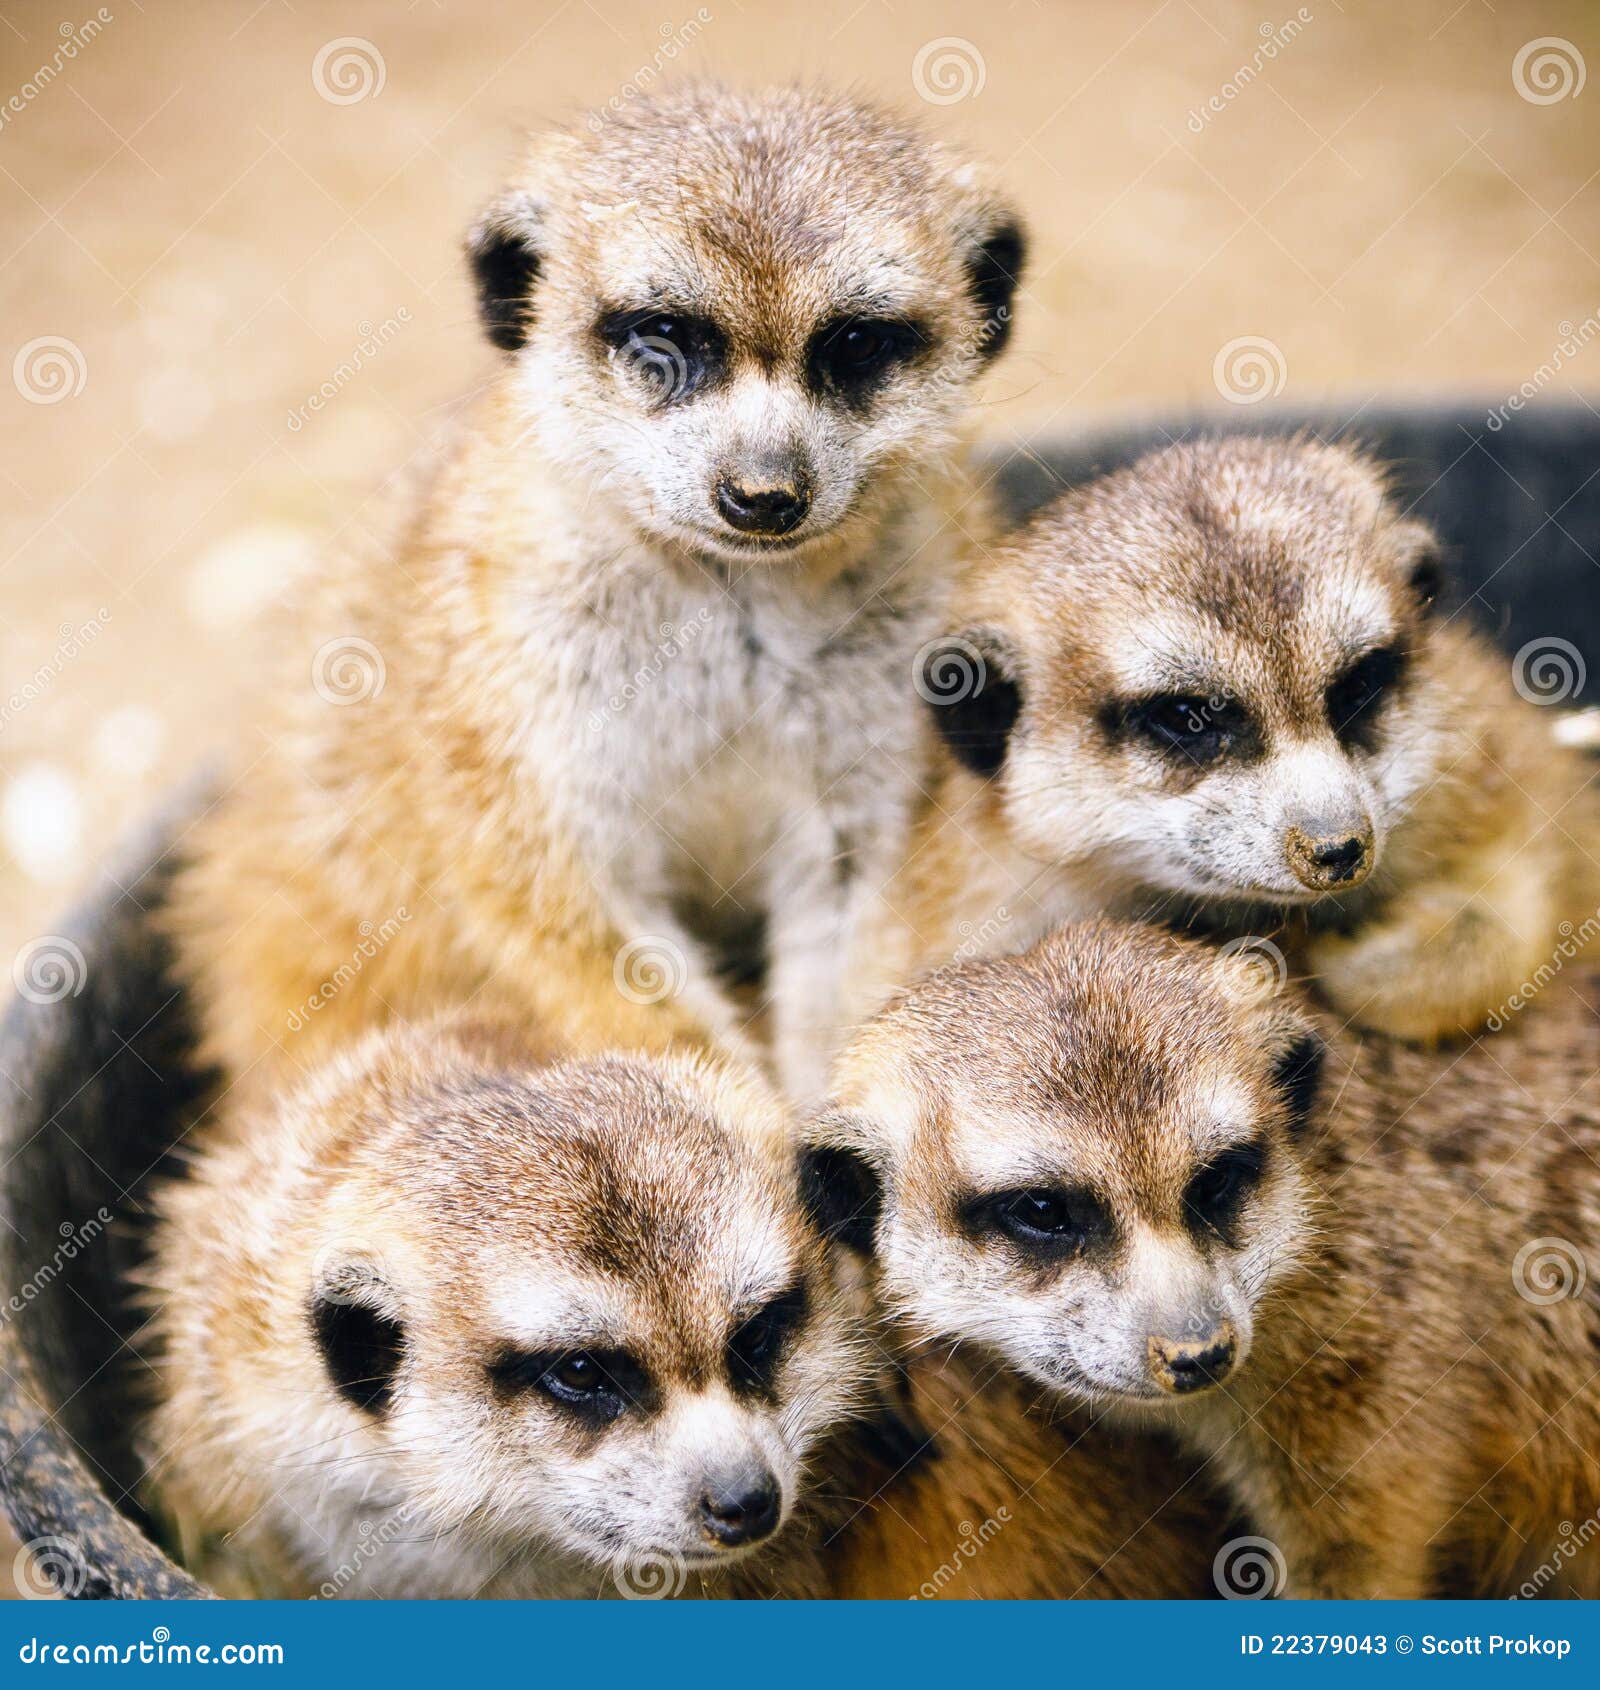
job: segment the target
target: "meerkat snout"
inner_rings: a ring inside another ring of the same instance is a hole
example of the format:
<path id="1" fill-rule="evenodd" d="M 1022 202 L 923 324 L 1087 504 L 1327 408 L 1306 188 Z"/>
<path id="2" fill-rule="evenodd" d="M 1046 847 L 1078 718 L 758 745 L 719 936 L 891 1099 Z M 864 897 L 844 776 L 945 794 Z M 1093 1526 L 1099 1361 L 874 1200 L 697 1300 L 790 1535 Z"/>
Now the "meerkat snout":
<path id="1" fill-rule="evenodd" d="M 1295 875 L 1310 890 L 1319 892 L 1356 887 L 1367 877 L 1374 865 L 1374 834 L 1370 818 L 1362 816 L 1356 824 L 1345 820 L 1335 823 L 1323 818 L 1306 818 L 1302 823 L 1290 825 L 1285 836 L 1285 855 Z"/>
<path id="2" fill-rule="evenodd" d="M 765 1463 L 759 1461 L 713 1475 L 707 1482 L 698 1505 L 706 1534 L 714 1543 L 729 1548 L 749 1547 L 768 1538 L 781 1522 L 784 1495 L 777 1477 Z"/>
<path id="3" fill-rule="evenodd" d="M 1239 1349 L 1238 1334 L 1231 1320 L 1223 1319 L 1210 1326 L 1197 1337 L 1190 1334 L 1177 1338 L 1152 1333 L 1146 1342 L 1150 1374 L 1159 1388 L 1171 1394 L 1178 1395 L 1209 1388 L 1222 1382 L 1234 1368 Z"/>
<path id="4" fill-rule="evenodd" d="M 779 537 L 786 536 L 803 524 L 811 505 L 811 479 L 804 469 L 794 466 L 764 468 L 756 464 L 724 474 L 716 485 L 715 498 L 718 511 L 731 527 L 744 535 Z"/>

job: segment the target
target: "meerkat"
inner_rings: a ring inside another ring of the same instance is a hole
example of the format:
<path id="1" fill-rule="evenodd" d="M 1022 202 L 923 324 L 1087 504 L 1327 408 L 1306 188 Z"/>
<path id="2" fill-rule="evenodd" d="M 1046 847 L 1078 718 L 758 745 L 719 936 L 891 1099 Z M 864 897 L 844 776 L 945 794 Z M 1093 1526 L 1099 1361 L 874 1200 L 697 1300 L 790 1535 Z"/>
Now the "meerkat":
<path id="1" fill-rule="evenodd" d="M 1018 958 L 977 960 L 936 972 L 866 1027 L 841 1061 L 836 1098 L 811 1131 L 860 1182 L 882 1181 L 872 1222 L 884 1299 L 916 1332 L 983 1347 L 1064 1400 L 1094 1403 L 1117 1422 L 1166 1428 L 1205 1460 L 1267 1542 L 1286 1595 L 1334 1597 L 1505 1596 L 1532 1586 L 1600 1596 L 1600 1561 L 1548 1562 L 1550 1550 L 1600 1495 L 1600 1311 L 1593 1250 L 1600 1233 L 1600 1074 L 1593 1059 L 1600 973 L 1580 968 L 1545 988 L 1549 1001 L 1459 1053 L 1439 1054 L 1341 1030 L 1285 986 L 1272 990 L 1248 957 L 1152 927 L 1102 922 L 1064 927 Z"/>
<path id="2" fill-rule="evenodd" d="M 908 681 L 919 646 L 937 632 L 968 524 L 988 522 L 965 469 L 967 396 L 1008 337 L 1024 242 L 1019 216 L 979 168 L 899 117 L 853 98 L 796 89 L 751 93 L 694 85 L 541 137 L 468 241 L 483 323 L 504 359 L 412 524 L 387 555 L 348 566 L 312 610 L 300 673 L 273 705 L 264 749 L 191 836 L 174 922 L 214 1056 L 236 1077 L 288 1049 L 304 1060 L 369 1023 L 496 991 L 594 1049 L 738 1037 L 739 1015 L 716 973 L 716 937 L 760 923 L 778 1069 L 793 1093 L 815 1093 L 848 933 L 902 851 L 926 726 Z"/>
<path id="3" fill-rule="evenodd" d="M 412 1597 L 810 1594 L 822 1588 L 811 1464 L 856 1404 L 868 1359 L 862 1315 L 842 1260 L 808 1210 L 789 1118 L 760 1078 L 708 1056 L 565 1058 L 500 1025 L 458 1018 L 367 1033 L 274 1101 L 268 1120 L 240 1122 L 203 1146 L 189 1175 L 165 1191 L 149 1286 L 163 1397 L 150 1416 L 151 1471 L 160 1508 L 185 1532 L 191 1564 L 214 1562 L 255 1593 Z"/>
<path id="4" fill-rule="evenodd" d="M 1513 665 L 1462 620 L 1437 610 L 1443 570 L 1434 533 L 1399 510 L 1379 466 L 1346 446 L 1246 437 L 1171 447 L 1060 498 L 1003 547 L 975 558 L 956 597 L 964 630 L 930 666 L 927 691 L 944 746 L 910 853 L 863 928 L 856 1010 L 864 1013 L 924 969 L 949 958 L 1020 951 L 1057 923 L 1105 914 L 1187 920 L 1235 938 L 1271 937 L 1345 1019 L 1419 1043 L 1455 1037 L 1483 1025 L 1552 954 L 1566 931 L 1600 909 L 1600 822 L 1584 758 L 1551 743 L 1548 719 L 1513 687 Z"/>

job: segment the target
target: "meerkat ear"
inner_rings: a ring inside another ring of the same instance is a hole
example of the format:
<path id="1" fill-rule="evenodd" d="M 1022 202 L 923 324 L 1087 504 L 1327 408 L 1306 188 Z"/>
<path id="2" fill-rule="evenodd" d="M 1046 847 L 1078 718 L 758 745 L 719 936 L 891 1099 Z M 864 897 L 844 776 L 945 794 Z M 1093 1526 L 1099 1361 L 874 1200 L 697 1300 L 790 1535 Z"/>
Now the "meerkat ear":
<path id="1" fill-rule="evenodd" d="M 1400 525 L 1397 532 L 1402 568 L 1407 586 L 1418 604 L 1425 609 L 1431 609 L 1440 597 L 1446 585 L 1446 571 L 1441 543 L 1435 531 L 1426 523 L 1419 521 L 1406 521 Z"/>
<path id="2" fill-rule="evenodd" d="M 312 1336 L 335 1391 L 354 1407 L 380 1418 L 386 1414 L 392 1399 L 394 1380 L 405 1351 L 405 1332 L 391 1288 L 373 1272 L 371 1261 L 364 1257 L 335 1262 L 316 1276 L 309 1311 Z"/>
<path id="3" fill-rule="evenodd" d="M 1325 1047 L 1320 1037 L 1306 1028 L 1296 1030 L 1287 1046 L 1274 1060 L 1272 1074 L 1273 1082 L 1282 1095 L 1290 1115 L 1291 1132 L 1297 1134 L 1305 1129 L 1319 1090 L 1325 1059 Z"/>
<path id="4" fill-rule="evenodd" d="M 915 681 L 918 693 L 929 707 L 936 729 L 959 763 L 984 779 L 996 775 L 1004 762 L 1012 731 L 1022 710 L 1022 692 L 1016 677 L 1016 657 L 1005 637 L 993 629 L 976 628 L 953 635 L 925 649 Z"/>
<path id="5" fill-rule="evenodd" d="M 860 1136 L 858 1119 L 842 1111 L 826 1111 L 811 1123 L 806 1135 L 811 1141 L 801 1153 L 801 1184 L 803 1205 L 821 1233 L 869 1256 L 873 1251 L 877 1226 L 881 1214 L 883 1194 L 881 1176 L 866 1155 L 852 1144 L 828 1141 L 835 1138 L 852 1139 Z"/>
<path id="6" fill-rule="evenodd" d="M 475 279 L 479 312 L 488 339 L 501 350 L 516 351 L 525 343 L 532 306 L 532 294 L 543 260 L 544 202 L 528 193 L 511 193 L 495 203 L 468 236 L 467 251 Z"/>
<path id="7" fill-rule="evenodd" d="M 968 289 L 980 315 L 978 347 L 981 358 L 987 361 L 997 356 L 1009 341 L 1014 315 L 1014 296 L 1026 263 L 1027 240 L 1019 220 L 1007 212 L 972 247 L 966 261 Z"/>

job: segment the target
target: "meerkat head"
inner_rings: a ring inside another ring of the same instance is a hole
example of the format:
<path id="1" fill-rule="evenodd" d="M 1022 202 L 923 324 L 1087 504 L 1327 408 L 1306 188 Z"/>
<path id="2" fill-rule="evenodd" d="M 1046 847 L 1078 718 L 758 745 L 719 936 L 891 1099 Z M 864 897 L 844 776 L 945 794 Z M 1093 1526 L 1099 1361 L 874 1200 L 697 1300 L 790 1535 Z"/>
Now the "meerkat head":
<path id="1" fill-rule="evenodd" d="M 991 561 L 975 565 L 965 609 L 973 625 L 953 647 L 977 678 L 933 715 L 960 759 L 997 784 L 1008 828 L 1022 849 L 1043 861 L 1092 861 L 1109 877 L 1169 895 L 1293 904 L 1351 891 L 1372 872 L 1392 829 L 1437 772 L 1439 711 L 1430 683 L 1434 600 L 1441 586 L 1438 550 L 1432 531 L 1395 509 L 1378 468 L 1352 451 L 1302 441 L 1239 438 L 1174 447 L 1063 498 Z"/>
<path id="2" fill-rule="evenodd" d="M 795 1508 L 809 1454 L 853 1404 L 863 1338 L 823 1231 L 805 1203 L 799 1162 L 780 1109 L 755 1082 L 699 1061 L 610 1059 L 515 1071 L 428 1053 L 389 1063 L 321 1105 L 351 1112 L 356 1134 L 285 1245 L 291 1312 L 321 1420 L 318 1448 L 354 1452 L 323 1479 L 406 1505 L 413 1535 L 493 1562 L 550 1549 L 603 1566 L 661 1563 L 714 1569 L 771 1540 Z"/>
<path id="3" fill-rule="evenodd" d="M 942 969 L 886 1008 L 841 1059 L 834 1098 L 807 1130 L 876 1200 L 860 1205 L 874 1243 L 885 1302 L 927 1339 L 979 1342 L 1046 1387 L 1080 1398 L 1159 1403 L 1220 1383 L 1246 1359 L 1261 1298 L 1304 1249 L 1306 1190 L 1297 1147 L 1318 1087 L 1323 1047 L 1308 1017 L 1277 995 L 1267 998 L 1248 957 L 1208 950 L 1155 929 L 1103 923 L 1064 928 L 1021 957 Z"/>
<path id="4" fill-rule="evenodd" d="M 693 85 L 538 140 L 523 170 L 469 239 L 486 332 L 506 353 L 514 406 L 527 417 L 527 449 L 570 467 L 640 531 L 729 562 L 821 548 L 885 513 L 931 456 L 950 444 L 967 387 L 1006 341 L 1024 248 L 1019 219 L 976 170 L 906 121 L 855 99 L 794 89 L 749 93 Z"/>

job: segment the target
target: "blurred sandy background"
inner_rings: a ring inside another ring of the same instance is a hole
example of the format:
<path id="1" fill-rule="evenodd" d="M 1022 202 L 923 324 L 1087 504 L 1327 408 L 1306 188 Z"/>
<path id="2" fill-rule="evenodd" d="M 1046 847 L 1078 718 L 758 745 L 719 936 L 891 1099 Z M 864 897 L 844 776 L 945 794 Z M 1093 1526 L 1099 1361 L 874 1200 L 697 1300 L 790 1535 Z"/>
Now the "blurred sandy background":
<path id="1" fill-rule="evenodd" d="M 270 613 L 305 572 L 337 566 L 341 546 L 388 530 L 399 514 L 388 479 L 428 448 L 493 362 L 474 325 L 457 242 L 497 177 L 519 128 L 627 95 L 642 75 L 855 79 L 999 161 L 1031 215 L 1035 252 L 1014 349 L 992 381 L 984 419 L 997 435 L 1081 423 L 1127 409 L 1217 402 L 1217 354 L 1242 336 L 1271 343 L 1263 367 L 1283 402 L 1463 390 L 1503 400 L 1570 335 L 1600 331 L 1600 13 L 1558 0 L 1283 1 L 1015 0 L 927 5 L 920 0 L 573 0 L 512 4 L 115 0 L 103 7 L 0 3 L 0 964 L 45 932 L 112 836 L 237 727 L 269 637 Z M 1600 348 L 1585 346 L 1543 390 L 1550 399 L 1600 391 Z"/>

